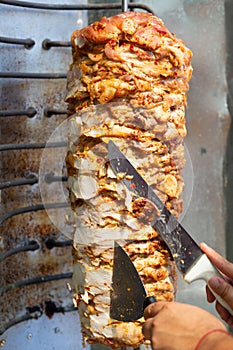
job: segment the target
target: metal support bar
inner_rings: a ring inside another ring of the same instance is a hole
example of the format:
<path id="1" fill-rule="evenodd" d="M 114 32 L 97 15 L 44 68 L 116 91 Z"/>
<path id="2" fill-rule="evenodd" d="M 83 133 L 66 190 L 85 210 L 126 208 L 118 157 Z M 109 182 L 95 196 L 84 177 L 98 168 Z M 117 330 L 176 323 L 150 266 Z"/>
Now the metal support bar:
<path id="1" fill-rule="evenodd" d="M 122 0 L 122 12 L 127 12 L 128 10 L 128 0 Z"/>
<path id="2" fill-rule="evenodd" d="M 73 275 L 70 271 L 69 273 L 64 273 L 55 275 L 51 275 L 47 276 L 34 278 L 35 279 L 25 280 L 9 284 L 0 288 L 0 295 L 13 289 L 17 288 L 31 285 L 39 283 L 43 283 L 47 282 L 54 281 L 62 279 L 68 279 L 72 278 L 72 274 Z"/>
<path id="3" fill-rule="evenodd" d="M 41 149 L 46 147 L 49 148 L 65 147 L 67 146 L 67 142 L 63 141 L 64 142 L 52 142 L 44 143 L 46 142 L 40 143 L 35 143 L 23 144 L 25 143 L 17 144 L 6 144 L 0 145 L 0 151 L 16 150 L 29 149 Z"/>
<path id="4" fill-rule="evenodd" d="M 65 115 L 67 114 L 67 110 L 55 109 L 51 108 L 47 107 L 49 108 L 45 108 L 44 111 L 44 115 L 48 118 L 52 117 L 54 115 Z"/>
<path id="5" fill-rule="evenodd" d="M 0 262 L 1 262 L 7 258 L 11 256 L 22 252 L 29 251 L 34 251 L 40 248 L 40 246 L 38 242 L 34 240 L 32 240 L 26 245 L 20 247 L 14 248 L 6 252 L 2 253 L 0 253 Z"/>
<path id="6" fill-rule="evenodd" d="M 37 110 L 35 108 L 31 107 L 27 108 L 29 109 L 23 110 L 0 110 L 0 117 L 23 116 L 27 116 L 28 118 L 32 118 L 37 114 Z M 65 115 L 67 114 L 67 110 L 63 109 L 56 109 L 48 107 L 44 109 L 44 113 L 45 117 L 49 118 L 53 116 L 54 115 Z"/>
<path id="7" fill-rule="evenodd" d="M 51 249 L 55 247 L 63 248 L 64 247 L 71 246 L 72 244 L 72 240 L 60 241 L 58 241 L 52 238 L 48 238 L 45 242 L 46 247 L 49 249 Z"/>
<path id="8" fill-rule="evenodd" d="M 25 39 L 14 38 L 6 37 L 0 37 L 0 42 L 2 43 L 11 44 L 22 45 L 26 48 L 28 49 L 32 48 L 35 44 L 35 42 L 34 40 L 29 38 Z"/>
<path id="9" fill-rule="evenodd" d="M 69 204 L 66 202 L 62 202 L 60 203 L 55 203 L 39 204 L 37 205 L 24 207 L 13 210 L 1 216 L 0 217 L 0 224 L 1 224 L 8 219 L 17 215 L 26 213 L 36 211 L 51 209 L 56 209 L 69 207 Z"/>
<path id="10" fill-rule="evenodd" d="M 38 183 L 38 178 L 35 176 L 31 178 L 22 179 L 14 181 L 10 181 L 2 182 L 0 184 L 0 190 L 12 187 L 27 185 L 33 185 L 37 183 Z"/>
<path id="11" fill-rule="evenodd" d="M 22 322 L 33 319 L 37 319 L 43 315 L 43 311 L 41 307 L 42 306 L 35 305 L 35 306 L 28 308 L 26 308 L 27 310 L 26 314 L 16 318 L 13 320 L 1 326 L 0 327 L 0 335 L 1 335 L 7 330 L 13 326 Z M 55 313 L 59 313 L 61 312 L 63 313 L 68 312 L 72 312 L 78 309 L 72 305 L 66 305 L 68 306 L 58 307 L 56 308 Z"/>
<path id="12" fill-rule="evenodd" d="M 69 41 L 53 41 L 49 39 L 45 39 L 44 41 L 43 39 L 42 45 L 43 49 L 48 50 L 52 47 L 71 47 L 71 42 Z"/>
<path id="13" fill-rule="evenodd" d="M 67 176 L 55 176 L 54 173 L 47 173 L 49 174 L 45 174 L 44 179 L 46 183 L 51 184 L 49 183 L 60 182 L 65 182 L 69 179 L 68 178 Z"/>
<path id="14" fill-rule="evenodd" d="M 23 110 L 0 110 L 0 117 L 18 116 L 26 116 L 30 118 L 34 117 L 36 115 L 37 111 L 32 107 L 27 108 L 29 109 Z"/>
<path id="15" fill-rule="evenodd" d="M 117 9 L 117 10 L 122 8 L 122 3 L 112 4 L 105 4 L 107 3 L 99 4 L 87 4 L 80 5 L 76 4 L 64 5 L 57 4 L 35 3 L 23 1 L 5 0 L 4 1 L 0 1 L 1 4 L 4 4 L 14 6 L 15 6 L 38 9 L 51 10 L 105 10 L 103 9 L 110 10 Z M 153 13 L 153 10 L 148 6 L 144 4 L 138 3 L 129 3 L 128 6 L 131 9 L 139 8 L 151 13 Z"/>
<path id="16" fill-rule="evenodd" d="M 30 309 L 33 309 L 32 312 L 26 312 L 26 314 L 16 318 L 10 321 L 5 324 L 0 326 L 0 335 L 1 335 L 8 329 L 13 326 L 25 321 L 33 319 L 37 319 L 42 316 L 43 312 L 41 308 L 38 306 L 33 306 L 35 307 Z"/>
<path id="17" fill-rule="evenodd" d="M 33 177 L 22 179 L 14 181 L 10 181 L 0 182 L 0 190 L 5 189 L 12 187 L 28 185 L 33 185 L 38 183 L 38 178 L 37 176 L 33 176 Z M 68 178 L 67 176 L 57 176 L 52 173 L 47 173 L 49 174 L 45 174 L 44 179 L 46 183 L 51 184 L 49 183 L 60 182 L 66 182 Z"/>
<path id="18" fill-rule="evenodd" d="M 67 74 L 65 73 L 41 73 L 15 72 L 0 72 L 0 77 L 3 78 L 8 78 L 27 79 L 65 79 L 67 78 Z"/>
<path id="19" fill-rule="evenodd" d="M 22 246 L 14 248 L 11 249 L 5 252 L 0 253 L 0 262 L 4 261 L 7 258 L 16 254 L 29 251 L 34 251 L 39 249 L 40 247 L 39 243 L 35 240 L 31 240 L 26 244 Z M 72 240 L 59 241 L 54 239 L 55 238 L 49 238 L 45 240 L 45 244 L 46 248 L 50 250 L 56 247 L 57 248 L 70 247 L 72 244 Z"/>

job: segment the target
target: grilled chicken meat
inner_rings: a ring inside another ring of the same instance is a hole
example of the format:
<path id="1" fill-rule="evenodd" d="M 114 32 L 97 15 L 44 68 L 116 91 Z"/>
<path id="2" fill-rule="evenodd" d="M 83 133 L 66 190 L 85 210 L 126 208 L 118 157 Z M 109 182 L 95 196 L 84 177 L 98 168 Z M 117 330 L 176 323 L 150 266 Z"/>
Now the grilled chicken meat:
<path id="1" fill-rule="evenodd" d="M 137 347 L 144 342 L 141 327 L 142 319 L 124 323 L 110 318 L 110 296 L 112 275 L 114 239 L 120 242 L 133 261 L 142 279 L 148 294 L 156 296 L 157 300 L 174 301 L 176 284 L 176 270 L 168 249 L 155 230 L 149 225 L 148 217 L 151 213 L 151 205 L 142 198 L 137 198 L 120 183 L 120 175 L 115 177 L 109 163 L 107 149 L 108 140 L 112 139 L 177 218 L 182 210 L 181 194 L 183 190 L 184 183 L 181 172 L 185 164 L 184 153 L 184 138 L 186 134 L 185 117 L 186 98 L 192 73 L 191 60 L 192 54 L 183 41 L 175 37 L 156 16 L 148 13 L 126 12 L 109 18 L 105 17 L 89 26 L 73 33 L 71 38 L 73 62 L 68 73 L 67 92 L 68 112 L 70 116 L 69 148 L 66 159 L 70 200 L 74 215 L 75 233 L 73 243 L 74 267 L 74 300 L 79 312 L 83 338 L 90 343 L 101 343 L 113 347 L 128 346 Z"/>

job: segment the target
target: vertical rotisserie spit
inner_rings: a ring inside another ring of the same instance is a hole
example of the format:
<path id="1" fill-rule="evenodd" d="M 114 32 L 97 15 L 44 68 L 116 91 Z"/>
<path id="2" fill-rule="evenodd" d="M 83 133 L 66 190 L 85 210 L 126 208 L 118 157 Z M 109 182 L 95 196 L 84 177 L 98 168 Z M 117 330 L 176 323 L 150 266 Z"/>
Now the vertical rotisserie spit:
<path id="1" fill-rule="evenodd" d="M 155 295 L 158 300 L 173 300 L 175 295 L 176 271 L 168 250 L 156 231 L 145 221 L 151 210 L 151 206 L 131 194 L 120 182 L 111 169 L 107 154 L 107 142 L 112 139 L 147 182 L 151 185 L 168 208 L 178 217 L 182 210 L 181 194 L 184 184 L 181 172 L 185 164 L 184 153 L 184 138 L 186 134 L 185 117 L 186 98 L 192 71 L 191 62 L 192 52 L 166 28 L 160 19 L 149 13 L 127 12 L 109 18 L 105 17 L 89 26 L 72 34 L 73 60 L 68 75 L 67 94 L 68 110 L 70 117 L 69 149 L 67 154 L 68 184 L 71 205 L 75 216 L 74 253 L 74 299 L 78 307 L 84 339 L 91 343 L 99 342 L 113 347 L 126 346 L 138 347 L 143 341 L 141 330 L 141 320 L 124 323 L 110 318 L 109 313 L 112 272 L 113 246 L 114 240 L 119 240 L 133 261 L 142 279 L 148 294 Z"/>

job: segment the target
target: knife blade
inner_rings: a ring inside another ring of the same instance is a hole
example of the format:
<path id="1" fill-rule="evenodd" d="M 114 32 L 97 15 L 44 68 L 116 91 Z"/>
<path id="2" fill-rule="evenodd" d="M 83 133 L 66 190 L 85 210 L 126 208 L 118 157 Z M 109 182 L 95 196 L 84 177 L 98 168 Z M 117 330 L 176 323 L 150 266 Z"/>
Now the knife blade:
<path id="1" fill-rule="evenodd" d="M 144 309 L 151 303 L 156 302 L 156 298 L 153 296 L 147 296 L 146 290 L 138 273 L 135 266 L 128 255 L 122 247 L 115 241 L 114 244 L 113 276 L 112 279 L 112 287 L 110 295 L 110 317 L 117 320 L 125 322 L 132 322 L 139 319 L 143 316 Z"/>
<path id="2" fill-rule="evenodd" d="M 157 230 L 169 249 L 179 271 L 180 271 L 183 278 L 187 283 L 191 283 L 202 278 L 207 284 L 209 279 L 214 276 L 218 276 L 223 277 L 217 269 L 202 251 L 199 246 L 179 222 L 172 214 L 163 203 L 152 188 L 148 184 L 137 171 L 130 162 L 112 141 L 110 140 L 108 144 L 108 155 L 111 167 L 116 176 L 121 173 L 120 181 L 123 182 L 127 189 L 132 192 L 138 197 L 142 197 L 153 203 L 159 212 L 156 219 L 151 222 L 151 226 Z M 212 291 L 219 303 L 223 306 L 233 315 L 233 311 L 227 303 L 218 295 Z M 123 173 L 125 176 L 121 177 Z"/>

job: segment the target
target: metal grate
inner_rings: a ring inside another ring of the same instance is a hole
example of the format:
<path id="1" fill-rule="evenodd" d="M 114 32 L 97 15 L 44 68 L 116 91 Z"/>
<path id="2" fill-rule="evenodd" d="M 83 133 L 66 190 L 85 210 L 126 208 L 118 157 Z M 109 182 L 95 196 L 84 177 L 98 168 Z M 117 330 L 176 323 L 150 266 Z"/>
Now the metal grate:
<path id="1" fill-rule="evenodd" d="M 77 10 L 81 11 L 82 10 L 121 10 L 122 8 L 122 2 L 116 3 L 110 4 L 112 3 L 90 4 L 72 4 L 74 5 L 67 4 L 69 5 L 63 4 L 53 4 L 39 3 L 31 2 L 8 0 L 4 0 L 0 2 L 2 4 L 21 7 L 28 8 L 30 8 L 48 10 L 54 10 L 59 11 L 57 10 L 65 11 L 70 10 L 72 11 Z M 128 6 L 129 10 L 136 9 L 141 9 L 153 13 L 152 9 L 148 6 L 146 4 L 130 2 L 129 1 Z"/>
<path id="2" fill-rule="evenodd" d="M 4 28 L 7 36 L 0 36 L 0 43 L 4 57 L 2 66 L 4 70 L 0 72 L 2 95 L 2 104 L 0 108 L 0 132 L 1 136 L 0 157 L 1 178 L 0 185 L 1 202 L 0 207 L 0 264 L 3 272 L 0 285 L 1 311 L 0 335 L 14 325 L 27 320 L 40 318 L 44 313 L 50 318 L 56 313 L 66 313 L 74 310 L 70 284 L 72 276 L 71 239 L 57 229 L 56 225 L 49 220 L 48 211 L 58 211 L 68 206 L 67 202 L 56 201 L 56 192 L 50 201 L 43 202 L 40 192 L 42 181 L 53 190 L 54 184 L 63 182 L 64 186 L 67 179 L 64 168 L 62 174 L 54 173 L 52 167 L 40 177 L 39 172 L 40 162 L 45 146 L 57 154 L 66 148 L 66 139 L 47 143 L 51 134 L 61 122 L 66 119 L 66 107 L 63 101 L 65 92 L 67 70 L 71 54 L 69 36 L 77 27 L 77 20 L 80 27 L 85 25 L 91 10 L 98 19 L 98 10 L 121 11 L 122 3 L 82 4 L 53 4 L 18 1 L 0 1 L 2 16 L 9 23 Z M 148 6 L 138 3 L 128 3 L 129 10 L 139 9 L 153 13 Z M 47 26 L 48 20 L 52 22 L 51 27 L 63 23 L 61 27 L 52 31 L 43 30 L 43 20 Z M 35 17 L 40 16 L 39 28 L 33 28 Z M 58 38 L 64 31 L 65 26 L 67 38 Z M 15 37 L 7 32 L 6 27 L 12 33 L 18 33 Z M 25 27 L 20 27 L 25 18 Z M 1 345 L 5 345 L 3 339 Z"/>

